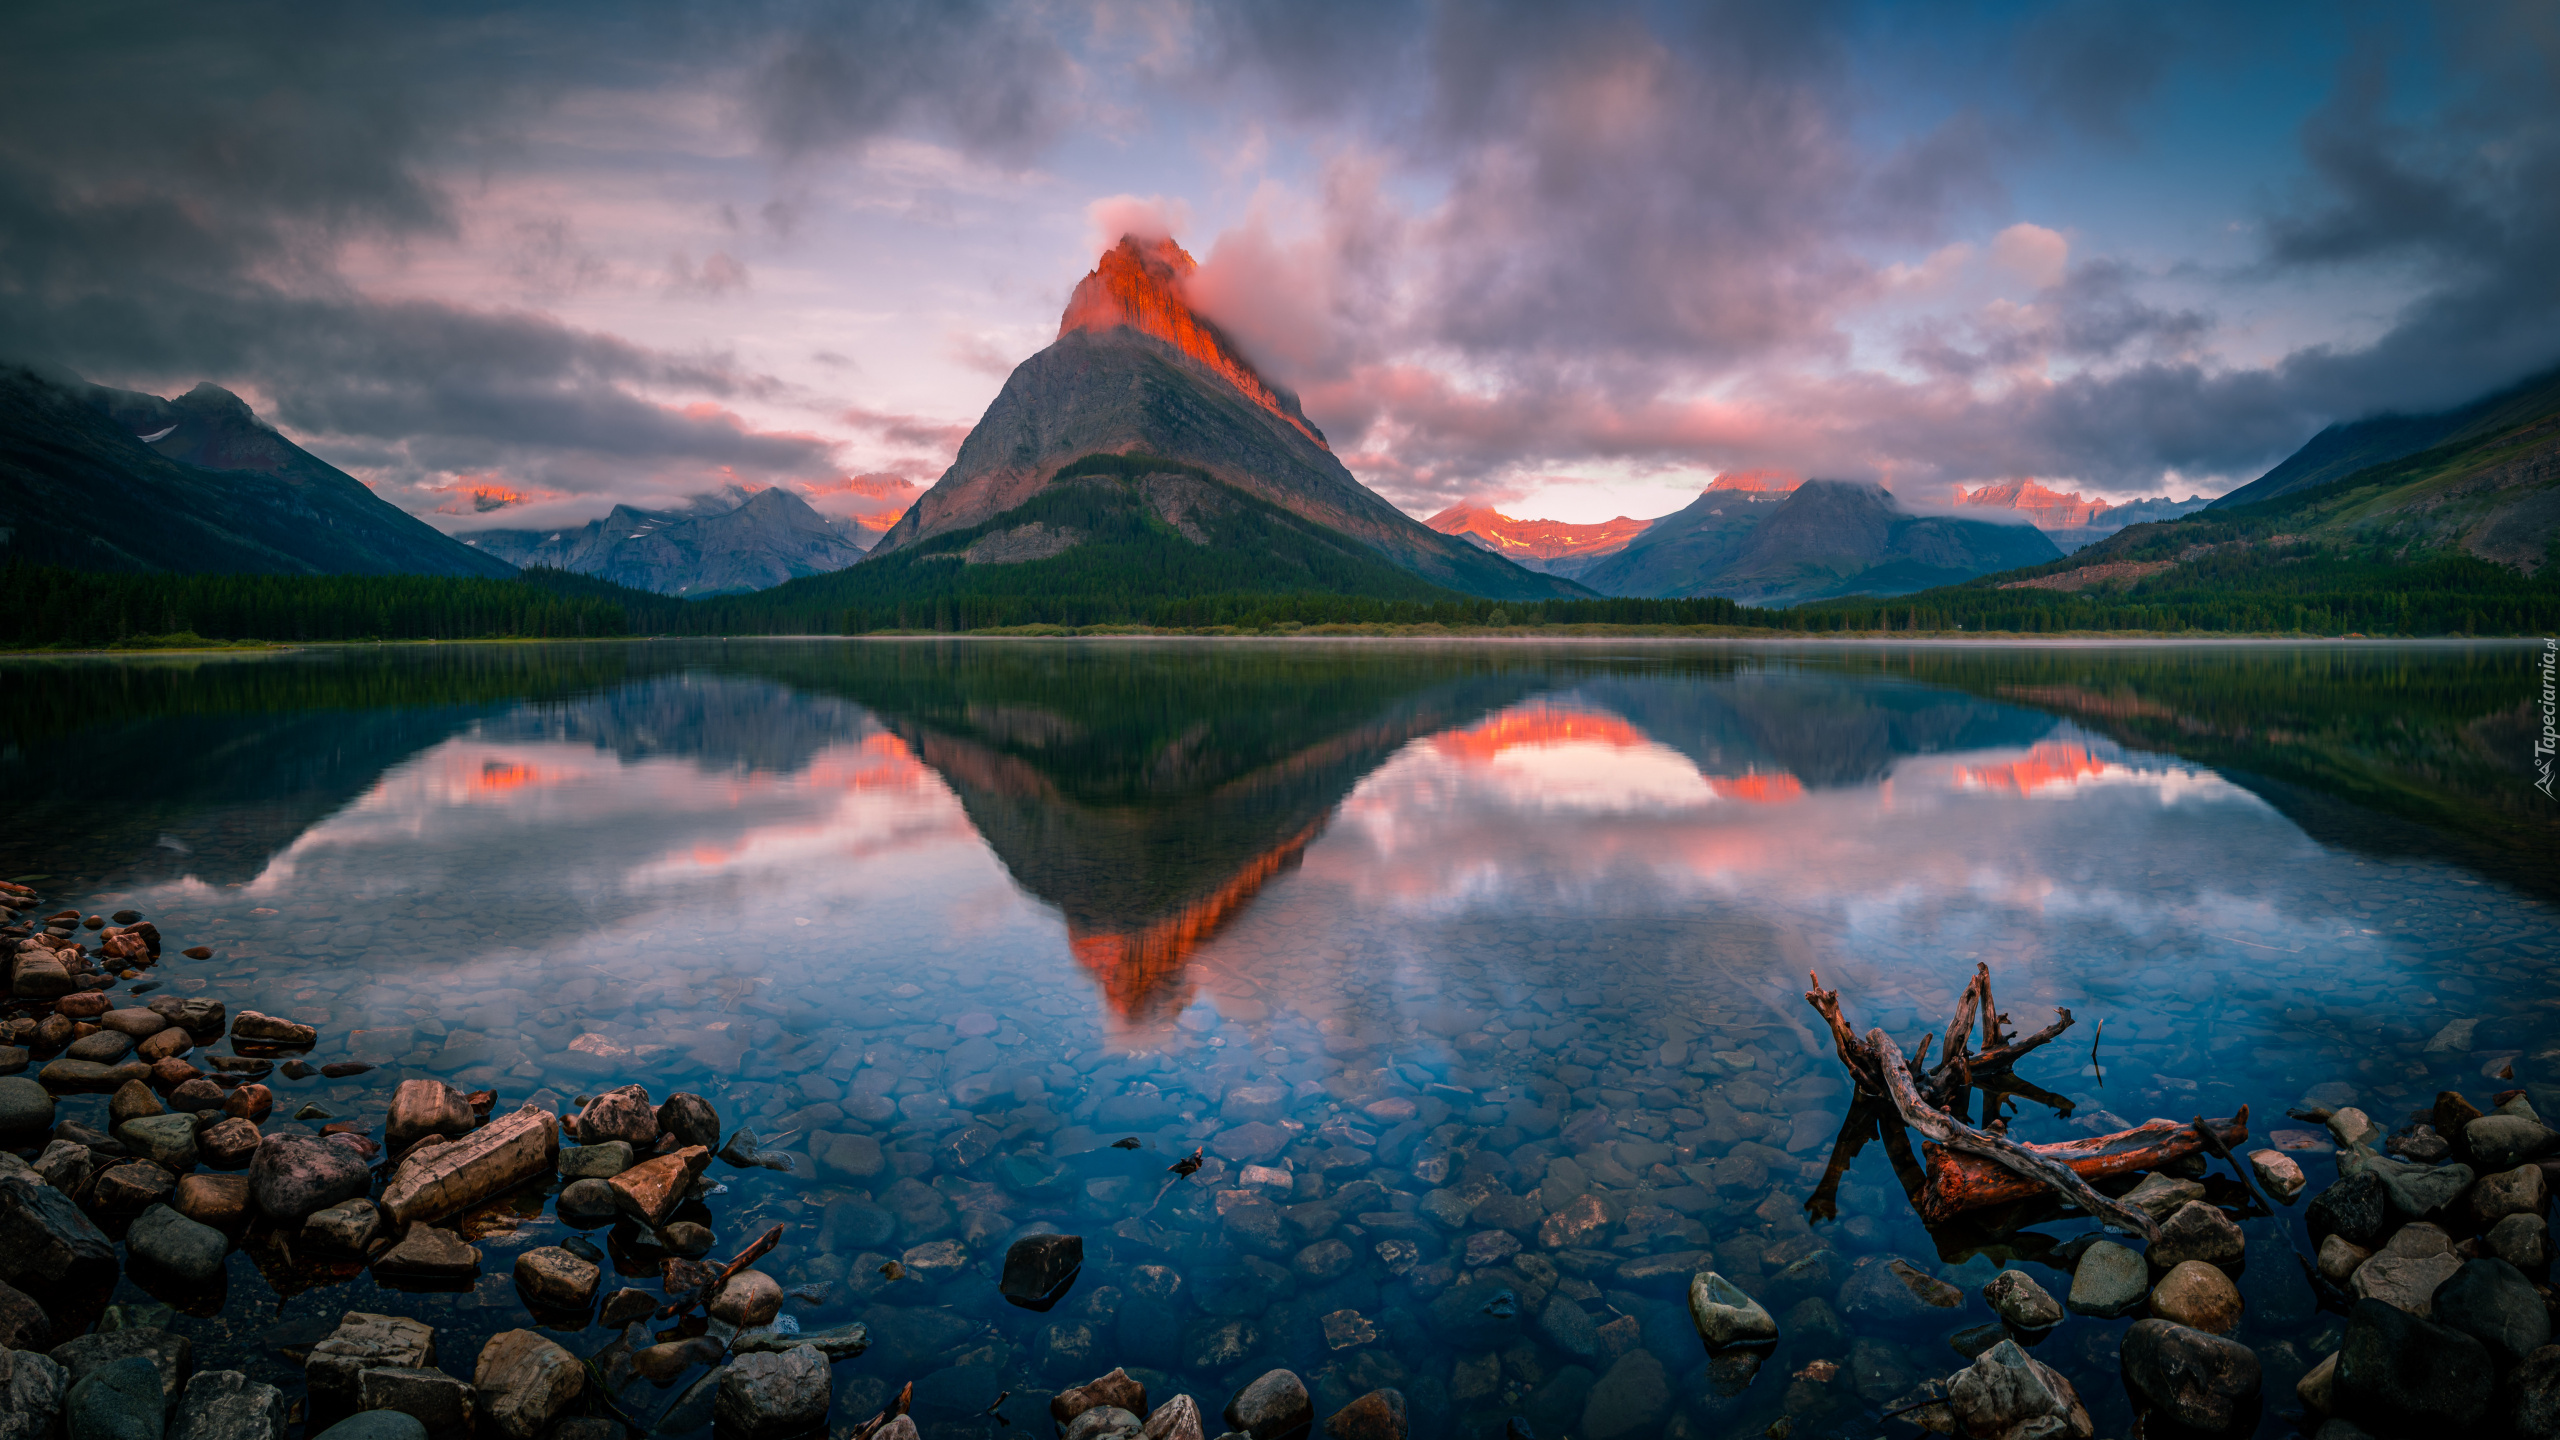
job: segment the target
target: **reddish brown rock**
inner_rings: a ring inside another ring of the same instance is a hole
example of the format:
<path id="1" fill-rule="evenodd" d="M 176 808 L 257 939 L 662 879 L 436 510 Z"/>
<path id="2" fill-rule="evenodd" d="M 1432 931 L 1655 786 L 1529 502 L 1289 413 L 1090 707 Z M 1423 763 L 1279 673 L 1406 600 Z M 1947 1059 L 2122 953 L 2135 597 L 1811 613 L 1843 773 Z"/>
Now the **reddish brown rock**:
<path id="1" fill-rule="evenodd" d="M 55 1012 L 75 1020 L 93 1020 L 107 1013 L 114 1006 L 111 998 L 102 992 L 93 991 L 65 996 L 55 1002 Z"/>
<path id="2" fill-rule="evenodd" d="M 645 1089 L 637 1085 L 627 1085 L 593 1098 L 581 1111 L 576 1120 L 576 1135 L 581 1145 L 593 1145 L 619 1139 L 630 1144 L 643 1154 L 654 1147 L 658 1133 L 658 1118 Z"/>
<path id="3" fill-rule="evenodd" d="M 237 1170 L 246 1168 L 254 1158 L 262 1137 L 256 1124 L 244 1118 L 232 1117 L 223 1120 L 201 1131 L 197 1141 L 201 1163 L 215 1170 Z"/>
<path id="4" fill-rule="evenodd" d="M 193 1048 L 193 1040 L 186 1030 L 173 1026 L 167 1026 L 143 1039 L 136 1048 L 136 1055 L 151 1062 L 172 1061 Z"/>
<path id="5" fill-rule="evenodd" d="M 468 1134 L 476 1124 L 465 1094 L 441 1079 L 414 1079 L 401 1082 L 394 1093 L 385 1130 L 385 1144 L 396 1153 L 404 1150 L 426 1134 L 441 1134 L 449 1137 Z"/>
<path id="6" fill-rule="evenodd" d="M 227 1115 L 261 1123 L 268 1119 L 273 1109 L 273 1093 L 267 1086 L 255 1082 L 242 1085 L 231 1091 L 223 1107 Z"/>
<path id="7" fill-rule="evenodd" d="M 250 1193 L 247 1177 L 243 1175 L 195 1173 L 181 1178 L 170 1203 L 181 1214 L 192 1220 L 220 1229 L 232 1229 L 246 1224 L 249 1215 Z"/>
<path id="8" fill-rule="evenodd" d="M 168 1020 L 147 1008 L 108 1009 L 95 1017 L 102 1028 L 118 1031 L 140 1041 L 169 1028 Z"/>
<path id="9" fill-rule="evenodd" d="M 552 1113 L 529 1105 L 458 1140 L 416 1147 L 401 1163 L 382 1197 L 382 1204 L 399 1225 L 445 1215 L 550 1172 L 557 1162 L 559 1121 Z"/>
<path id="10" fill-rule="evenodd" d="M 177 1112 L 190 1114 L 209 1111 L 223 1111 L 227 1102 L 227 1097 L 220 1087 L 210 1080 L 199 1076 L 186 1080 L 171 1091 L 168 1100 L 169 1108 Z"/>
<path id="11" fill-rule="evenodd" d="M 651 1230 L 663 1227 L 695 1179 L 707 1166 L 711 1154 L 706 1147 L 689 1146 L 642 1163 L 607 1180 L 620 1209 Z"/>

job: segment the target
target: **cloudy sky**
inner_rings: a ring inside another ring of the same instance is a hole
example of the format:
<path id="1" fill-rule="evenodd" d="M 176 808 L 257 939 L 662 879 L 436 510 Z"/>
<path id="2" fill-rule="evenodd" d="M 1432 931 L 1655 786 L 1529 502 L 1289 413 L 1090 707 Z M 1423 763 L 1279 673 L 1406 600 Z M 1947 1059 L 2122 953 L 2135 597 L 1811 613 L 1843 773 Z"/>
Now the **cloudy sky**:
<path id="1" fill-rule="evenodd" d="M 0 21 L 0 353 L 166 394 L 207 379 L 239 391 L 295 438 L 447 527 L 550 522 L 737 483 L 796 485 L 837 513 L 878 512 L 937 475 L 1012 366 L 1048 342 L 1072 284 L 1124 225 L 1164 224 L 1203 261 L 1194 300 L 1303 403 L 1357 475 L 1418 515 L 1475 495 L 1520 514 L 1582 520 L 1667 513 L 1728 468 L 1878 478 L 1910 493 L 2019 474 L 2115 496 L 2219 491 L 2254 476 L 2333 418 L 2457 402 L 2560 361 L 2560 11 L 2537 0 L 2442 5 L 1422 5 L 1101 0 L 551 5 L 60 4 L 13 5 Z"/>

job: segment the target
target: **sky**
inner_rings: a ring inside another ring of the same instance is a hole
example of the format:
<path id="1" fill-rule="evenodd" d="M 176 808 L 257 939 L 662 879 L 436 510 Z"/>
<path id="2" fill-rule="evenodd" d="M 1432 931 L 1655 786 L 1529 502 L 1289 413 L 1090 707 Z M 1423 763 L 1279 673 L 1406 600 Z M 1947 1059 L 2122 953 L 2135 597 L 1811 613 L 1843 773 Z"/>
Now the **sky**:
<path id="1" fill-rule="evenodd" d="M 1419 517 L 1466 498 L 1571 522 L 1669 513 L 1727 469 L 1880 480 L 1915 499 L 2018 475 L 2092 495 L 2214 494 L 2250 480 L 2333 420 L 2456 404 L 2560 363 L 2560 10 L 2541 0 L 2424 5 L 1358 4 L 1112 0 L 536 5 L 38 3 L 0 15 L 0 356 L 167 395 L 207 380 L 238 392 L 294 439 L 446 529 L 562 523 L 728 487 L 782 485 L 876 525 L 940 473 L 1013 366 L 1050 342 L 1073 284 L 1125 228 L 1167 230 L 1201 261 L 1190 297 L 1303 406 L 1356 476 Z"/>

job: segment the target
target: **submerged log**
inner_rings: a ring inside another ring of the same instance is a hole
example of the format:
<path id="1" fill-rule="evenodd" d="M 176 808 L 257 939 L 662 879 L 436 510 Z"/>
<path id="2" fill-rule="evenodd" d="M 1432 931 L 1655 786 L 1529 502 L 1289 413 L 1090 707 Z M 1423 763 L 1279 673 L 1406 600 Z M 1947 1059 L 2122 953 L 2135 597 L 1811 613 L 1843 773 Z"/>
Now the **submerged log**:
<path id="1" fill-rule="evenodd" d="M 1916 1092 L 1898 1048 L 1880 1027 L 1869 1031 L 1866 1043 L 1904 1121 L 1945 1151 L 1958 1151 L 1993 1162 L 2018 1177 L 2024 1188 L 2008 1197 L 2033 1193 L 2038 1187 L 2051 1189 L 2111 1227 L 2156 1240 L 2159 1226 L 2147 1214 L 2122 1205 L 2094 1190 L 2077 1170 L 2038 1147 L 2033 1148 L 1975 1128 L 1931 1106 Z M 1942 1192 L 1939 1169 L 1933 1167 L 1927 1191 Z M 1982 1201 L 1944 1207 L 1942 1214 L 1952 1214 Z M 2190 1149 L 2202 1143 L 2189 1132 L 2185 1141 Z M 1923 1219 L 1933 1218 L 1930 1205 L 1923 1204 Z"/>
<path id="2" fill-rule="evenodd" d="M 2156 1118 L 2133 1129 L 2071 1141 L 2013 1147 L 2059 1165 L 2084 1182 L 2161 1167 L 2206 1149 L 2195 1125 Z M 1961 1212 L 2025 1198 L 2054 1187 L 1992 1160 L 1933 1141 L 1922 1148 L 1930 1163 L 1930 1175 L 1919 1202 L 1924 1219 L 1938 1222 Z M 2225 1148 L 2237 1147 L 2248 1139 L 2246 1106 L 2230 1119 L 2205 1122 Z"/>

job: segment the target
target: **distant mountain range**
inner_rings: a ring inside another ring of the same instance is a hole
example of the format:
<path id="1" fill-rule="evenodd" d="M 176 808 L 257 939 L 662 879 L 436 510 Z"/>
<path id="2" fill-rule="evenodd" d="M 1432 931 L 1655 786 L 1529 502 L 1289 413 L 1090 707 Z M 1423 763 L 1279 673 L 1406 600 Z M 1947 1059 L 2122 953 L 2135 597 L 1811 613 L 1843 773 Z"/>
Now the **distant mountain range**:
<path id="1" fill-rule="evenodd" d="M 1956 505 L 2006 510 L 2024 515 L 2066 554 L 2119 531 L 2129 525 L 2169 519 L 2201 509 L 2213 502 L 2200 495 L 2182 501 L 2164 497 L 2122 502 L 2085 498 L 2075 492 L 2056 492 L 2029 478 L 1992 483 L 1970 490 L 1955 486 Z"/>
<path id="2" fill-rule="evenodd" d="M 71 374 L 0 365 L 0 549 L 15 558 L 76 569 L 232 573 L 510 575 L 516 567 L 450 539 L 282 436 L 232 393 L 206 383 L 173 400 L 88 383 Z"/>
<path id="3" fill-rule="evenodd" d="M 459 537 L 469 546 L 517 566 L 543 566 L 597 576 L 631 588 L 678 596 L 699 596 L 762 590 L 795 578 L 838 571 L 865 558 L 866 534 L 857 524 L 826 519 L 788 489 L 777 487 L 751 492 L 736 489 L 698 497 L 684 510 L 649 510 L 619 504 L 604 517 L 581 526 L 547 530 L 492 528 Z"/>
<path id="4" fill-rule="evenodd" d="M 1518 520 L 1476 502 L 1460 502 L 1423 522 L 1432 530 L 1464 539 L 1527 569 L 1557 575 L 1575 575 L 1599 559 L 1618 552 L 1651 522 L 1620 516 L 1606 522 L 1583 524 L 1546 520 Z"/>

